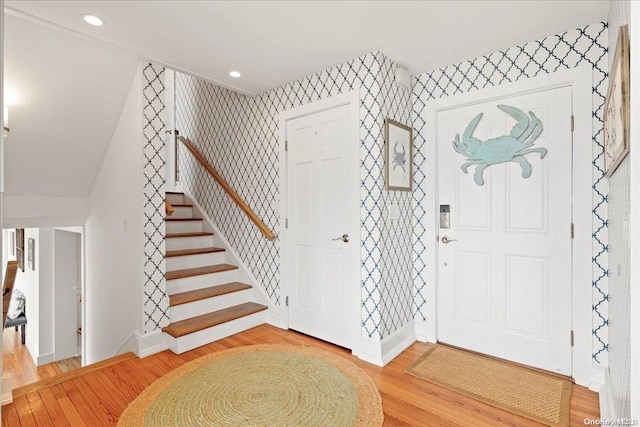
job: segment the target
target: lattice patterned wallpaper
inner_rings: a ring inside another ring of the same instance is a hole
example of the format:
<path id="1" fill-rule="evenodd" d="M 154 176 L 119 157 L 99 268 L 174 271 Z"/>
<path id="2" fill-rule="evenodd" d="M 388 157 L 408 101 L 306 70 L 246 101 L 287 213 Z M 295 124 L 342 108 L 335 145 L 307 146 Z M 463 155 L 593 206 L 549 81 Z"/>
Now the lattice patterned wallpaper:
<path id="1" fill-rule="evenodd" d="M 593 362 L 601 364 L 607 364 L 608 295 L 607 278 L 608 272 L 607 247 L 607 184 L 603 170 L 603 155 L 602 114 L 607 88 L 607 71 L 608 67 L 607 50 L 607 23 L 598 23 L 501 51 L 496 52 L 416 76 L 413 89 L 413 113 L 414 127 L 417 132 L 414 143 L 419 153 L 423 153 L 425 148 L 426 124 L 421 116 L 425 106 L 431 100 L 493 86 L 563 69 L 573 68 L 585 62 L 593 67 L 593 163 L 593 261 L 592 265 L 593 277 L 592 285 L 593 303 Z M 426 303 L 423 292 L 428 285 L 421 275 L 425 269 L 423 240 L 427 238 L 423 222 L 432 219 L 421 207 L 425 198 L 426 177 L 423 170 L 424 156 L 418 154 L 414 160 L 416 166 L 414 198 L 414 267 L 416 307 L 416 317 L 426 321 Z"/>
<path id="2" fill-rule="evenodd" d="M 386 254 L 386 261 L 382 264 L 381 299 L 381 323 L 382 336 L 386 337 L 413 319 L 412 311 L 413 307 L 412 279 L 412 192 L 392 191 L 382 193 L 383 200 L 381 205 L 387 207 L 382 213 L 380 249 L 382 254 Z M 380 72 L 382 118 L 387 117 L 411 126 L 411 90 L 401 85 L 396 82 L 396 74 L 397 64 L 388 58 L 382 56 Z M 390 220 L 388 208 L 392 204 L 399 207 L 401 217 L 397 220 Z M 384 137 L 384 128 L 380 128 L 381 136 L 377 139 L 381 141 Z M 379 160 L 384 172 L 384 160 L 381 156 Z"/>
<path id="3" fill-rule="evenodd" d="M 616 416 L 624 418 L 630 417 L 630 319 L 630 253 L 628 227 L 630 215 L 630 169 L 629 156 L 620 165 L 609 181 L 609 196 L 608 200 L 609 222 L 609 263 L 610 267 L 609 284 L 609 366 Z M 616 0 L 610 2 L 609 31 L 609 39 L 610 65 L 613 60 L 614 53 L 616 48 L 619 26 L 629 23 L 629 12 L 630 4 L 628 0 Z"/>
<path id="4" fill-rule="evenodd" d="M 180 73 L 176 73 L 176 126 L 184 136 L 189 137 L 203 154 L 266 223 L 272 229 L 278 232 L 282 224 L 277 209 L 280 198 L 278 145 L 280 112 L 360 87 L 361 219 L 362 334 L 370 337 L 379 338 L 387 336 L 412 319 L 410 254 L 411 250 L 410 197 L 408 193 L 388 192 L 384 189 L 383 136 L 383 121 L 386 113 L 408 124 L 411 110 L 409 91 L 397 87 L 394 75 L 395 65 L 381 53 L 372 53 L 255 96 L 242 95 Z M 229 200 L 184 150 L 179 153 L 180 182 L 195 197 L 232 245 L 276 305 L 281 305 L 280 240 L 269 242 L 262 235 Z M 387 203 L 397 204 L 401 210 L 401 220 L 385 223 Z"/>
<path id="5" fill-rule="evenodd" d="M 164 202 L 165 193 L 164 124 L 163 120 L 165 107 L 164 100 L 164 67 L 148 63 L 143 70 L 143 122 L 144 126 L 143 163 L 143 225 L 144 259 L 143 310 L 144 334 L 159 330 L 169 323 L 169 306 L 165 281 L 165 228 L 164 224 L 165 212 Z"/>

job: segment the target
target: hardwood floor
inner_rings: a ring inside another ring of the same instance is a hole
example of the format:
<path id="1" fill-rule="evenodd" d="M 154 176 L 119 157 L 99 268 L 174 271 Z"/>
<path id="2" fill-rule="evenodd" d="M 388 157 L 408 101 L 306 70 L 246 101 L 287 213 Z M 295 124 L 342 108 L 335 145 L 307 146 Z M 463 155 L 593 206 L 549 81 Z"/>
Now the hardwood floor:
<path id="1" fill-rule="evenodd" d="M 20 331 L 15 331 L 14 328 L 5 328 L 3 332 L 2 342 L 3 358 L 3 374 L 12 376 L 12 384 L 14 389 L 21 386 L 60 375 L 65 372 L 80 368 L 81 364 L 81 357 L 72 358 L 36 367 L 31 356 L 28 351 L 26 345 L 21 345 L 21 340 Z"/>
<path id="2" fill-rule="evenodd" d="M 382 397 L 385 416 L 385 426 L 462 426 L 466 427 L 525 426 L 540 426 L 540 424 L 474 400 L 404 373 L 405 369 L 427 349 L 428 343 L 415 343 L 385 367 L 381 368 L 362 361 L 350 355 L 349 351 L 292 331 L 286 331 L 267 325 L 263 325 L 179 355 L 166 351 L 142 359 L 134 358 L 120 360 L 109 366 L 99 367 L 88 373 L 85 368 L 67 374 L 55 384 L 55 378 L 44 384 L 34 384 L 27 388 L 14 390 L 14 403 L 2 406 L 2 422 L 5 427 L 20 426 L 113 426 L 122 412 L 132 400 L 156 379 L 183 364 L 206 354 L 239 346 L 266 343 L 285 343 L 315 346 L 342 355 L 353 362 L 368 374 L 376 384 Z M 584 418 L 598 419 L 598 395 L 581 386 L 574 386 L 571 404 L 571 426 L 584 426 Z"/>

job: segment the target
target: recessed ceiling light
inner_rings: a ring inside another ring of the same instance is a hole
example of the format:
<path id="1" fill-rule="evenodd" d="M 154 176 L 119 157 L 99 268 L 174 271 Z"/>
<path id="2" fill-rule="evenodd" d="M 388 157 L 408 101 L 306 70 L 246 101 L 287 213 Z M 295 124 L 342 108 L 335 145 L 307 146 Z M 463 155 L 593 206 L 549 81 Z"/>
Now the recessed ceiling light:
<path id="1" fill-rule="evenodd" d="M 234 78 L 238 78 L 241 77 L 241 73 L 237 71 L 231 71 L 230 70 L 229 75 Z"/>
<path id="2" fill-rule="evenodd" d="M 98 17 L 94 15 L 88 14 L 83 14 L 82 17 L 85 22 L 91 25 L 96 26 L 101 26 L 103 25 L 103 21 Z"/>

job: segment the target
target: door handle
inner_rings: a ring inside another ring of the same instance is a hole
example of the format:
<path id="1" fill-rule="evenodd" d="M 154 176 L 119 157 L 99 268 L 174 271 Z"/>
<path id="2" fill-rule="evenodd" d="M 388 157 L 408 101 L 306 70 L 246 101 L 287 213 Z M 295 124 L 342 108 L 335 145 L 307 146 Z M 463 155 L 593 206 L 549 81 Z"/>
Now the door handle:
<path id="1" fill-rule="evenodd" d="M 447 244 L 451 242 L 457 241 L 457 239 L 451 239 L 447 236 L 442 236 L 441 241 L 441 242 Z"/>
<path id="2" fill-rule="evenodd" d="M 347 234 L 343 234 L 342 236 L 335 238 L 331 239 L 334 241 L 343 240 L 341 241 L 345 242 L 345 243 L 349 241 L 349 235 Z"/>

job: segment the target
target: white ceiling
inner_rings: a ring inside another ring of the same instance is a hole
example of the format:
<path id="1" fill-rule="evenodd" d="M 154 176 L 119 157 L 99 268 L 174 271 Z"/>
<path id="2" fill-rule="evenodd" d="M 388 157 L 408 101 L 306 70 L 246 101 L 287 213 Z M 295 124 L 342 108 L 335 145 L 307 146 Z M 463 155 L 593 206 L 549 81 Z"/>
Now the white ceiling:
<path id="1" fill-rule="evenodd" d="M 137 59 L 94 43 L 6 14 L 4 31 L 5 41 L 5 85 L 18 95 L 14 105 L 10 107 L 9 123 L 11 131 L 5 142 L 5 195 L 88 197 L 117 123 L 138 63 Z"/>
<path id="2" fill-rule="evenodd" d="M 374 1 L 24 1 L 6 0 L 5 5 L 5 85 L 21 96 L 10 115 L 11 133 L 5 144 L 5 191 L 6 195 L 85 197 L 89 194 L 116 125 L 139 59 L 149 59 L 247 93 L 258 93 L 376 50 L 381 51 L 415 74 L 581 26 L 607 19 L 609 1 Z M 106 22 L 102 28 L 91 27 L 80 20 L 83 13 L 97 14 Z M 232 79 L 227 74 L 233 68 L 244 73 L 241 79 Z"/>
<path id="3" fill-rule="evenodd" d="M 7 0 L 5 4 L 12 9 L 133 51 L 140 56 L 248 93 L 258 93 L 375 50 L 380 50 L 415 74 L 536 39 L 607 19 L 609 0 L 587 1 L 568 0 L 526 1 L 234 1 L 27 1 Z M 106 24 L 98 28 L 87 25 L 79 18 L 82 13 L 97 14 Z M 227 75 L 232 68 L 243 72 L 242 78 L 235 80 Z"/>

